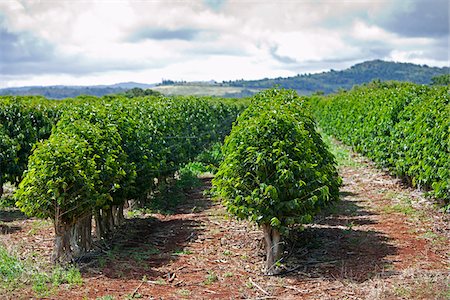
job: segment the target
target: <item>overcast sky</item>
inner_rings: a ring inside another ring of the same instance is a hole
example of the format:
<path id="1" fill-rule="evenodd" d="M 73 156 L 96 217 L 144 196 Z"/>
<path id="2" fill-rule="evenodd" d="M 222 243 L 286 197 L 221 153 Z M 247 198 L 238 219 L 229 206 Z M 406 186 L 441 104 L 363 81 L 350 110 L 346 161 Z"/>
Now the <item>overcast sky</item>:
<path id="1" fill-rule="evenodd" d="M 31 85 L 77 84 L 81 85 L 104 84 L 132 81 L 147 83 L 158 83 L 163 79 L 182 80 L 211 80 L 256 79 L 318 72 L 331 69 L 340 70 L 362 61 L 376 59 L 423 64 L 431 66 L 449 66 L 449 0 L 271 0 L 197 0 L 183 1 L 141 0 L 131 1 L 109 0 L 0 0 L 0 87 Z"/>

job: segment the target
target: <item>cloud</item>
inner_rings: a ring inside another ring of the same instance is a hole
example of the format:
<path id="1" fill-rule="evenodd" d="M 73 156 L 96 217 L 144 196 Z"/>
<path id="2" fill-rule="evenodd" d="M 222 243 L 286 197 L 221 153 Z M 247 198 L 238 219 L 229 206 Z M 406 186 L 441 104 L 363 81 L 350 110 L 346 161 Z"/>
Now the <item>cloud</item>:
<path id="1" fill-rule="evenodd" d="M 287 76 L 301 73 L 346 68 L 355 63 L 371 59 L 383 59 L 410 62 L 426 61 L 430 65 L 448 65 L 449 33 L 448 0 L 374 0 L 340 1 L 321 0 L 277 1 L 202 0 L 184 1 L 39 1 L 9 0 L 0 2 L 0 84 L 7 85 L 29 82 L 37 83 L 51 80 L 74 83 L 117 80 L 157 82 L 164 78 L 191 80 L 223 80 Z"/>
<path id="2" fill-rule="evenodd" d="M 297 62 L 296 60 L 290 57 L 286 56 L 280 55 L 277 53 L 278 49 L 278 47 L 276 46 L 270 48 L 270 53 L 274 59 L 275 58 L 278 61 L 284 64 L 296 64 Z"/>
<path id="3" fill-rule="evenodd" d="M 449 18 L 450 2 L 447 0 L 417 0 L 413 1 L 405 1 L 404 6 L 395 11 L 391 11 L 387 18 L 379 23 L 385 28 L 385 29 L 403 36 L 410 37 L 440 37 L 449 35 L 449 26 L 450 28 Z"/>
<path id="4" fill-rule="evenodd" d="M 0 73 L 7 74 L 17 74 L 29 72 L 34 69 L 45 68 L 46 63 L 52 60 L 55 50 L 54 46 L 49 43 L 45 40 L 37 37 L 31 33 L 27 32 L 12 32 L 7 29 L 1 17 L 0 18 Z"/>
<path id="5" fill-rule="evenodd" d="M 191 41 L 197 39 L 201 35 L 202 31 L 194 29 L 186 28 L 175 29 L 157 28 L 142 28 L 136 32 L 132 33 L 128 40 L 128 41 L 133 42 L 138 42 L 146 39 L 157 40 L 180 40 Z"/>
<path id="6" fill-rule="evenodd" d="M 38 38 L 28 33 L 17 33 L 11 32 L 0 26 L 0 51 L 1 49 L 0 58 L 1 56 L 0 65 L 9 62 L 40 62 L 45 61 L 51 58 L 52 53 L 54 50 L 53 46 L 48 43 L 44 40 Z"/>

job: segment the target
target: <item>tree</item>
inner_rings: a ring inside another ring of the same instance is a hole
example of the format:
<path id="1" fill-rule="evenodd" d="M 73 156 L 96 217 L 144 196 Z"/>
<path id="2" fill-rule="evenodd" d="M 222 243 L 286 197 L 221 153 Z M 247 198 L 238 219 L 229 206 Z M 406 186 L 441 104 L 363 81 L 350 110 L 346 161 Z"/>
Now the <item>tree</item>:
<path id="1" fill-rule="evenodd" d="M 86 219 L 91 220 L 93 208 L 101 208 L 112 204 L 113 199 L 111 194 L 120 187 L 119 183 L 126 175 L 121 166 L 125 165 L 126 158 L 119 145 L 120 139 L 115 128 L 110 126 L 107 130 L 83 120 L 77 120 L 70 123 L 60 121 L 49 139 L 39 144 L 29 159 L 28 168 L 16 194 L 17 206 L 28 215 L 44 218 L 51 218 L 54 223 L 55 233 L 53 261 L 69 262 L 79 247 L 85 248 L 91 236 L 79 239 L 80 233 L 76 231 L 78 223 Z"/>
<path id="2" fill-rule="evenodd" d="M 282 253 L 282 235 L 287 234 L 294 225 L 311 222 L 313 214 L 329 202 L 338 198 L 338 189 L 340 182 L 335 166 L 334 157 L 328 151 L 314 127 L 314 122 L 306 111 L 302 108 L 303 103 L 294 92 L 273 89 L 258 94 L 252 104 L 238 119 L 230 134 L 226 139 L 223 148 L 225 159 L 221 164 L 213 182 L 216 194 L 222 199 L 227 211 L 240 219 L 249 219 L 255 222 L 263 229 L 266 247 L 266 273 L 271 274 L 276 273 L 276 264 Z"/>
<path id="3" fill-rule="evenodd" d="M 445 75 L 436 76 L 432 77 L 431 80 L 431 84 L 434 85 L 450 85 L 450 74 L 443 74 Z"/>

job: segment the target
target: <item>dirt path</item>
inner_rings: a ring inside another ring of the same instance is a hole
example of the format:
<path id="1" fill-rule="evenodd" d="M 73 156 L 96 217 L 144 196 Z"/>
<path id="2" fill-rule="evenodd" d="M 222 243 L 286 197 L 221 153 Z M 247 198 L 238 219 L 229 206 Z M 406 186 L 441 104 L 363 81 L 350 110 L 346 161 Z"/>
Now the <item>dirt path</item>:
<path id="1" fill-rule="evenodd" d="M 437 212 L 418 192 L 402 187 L 398 181 L 375 169 L 356 155 L 356 163 L 341 166 L 340 171 L 344 181 L 341 200 L 337 205 L 317 217 L 316 222 L 290 238 L 286 245 L 286 268 L 291 271 L 281 276 L 271 277 L 262 275 L 263 259 L 261 233 L 255 226 L 245 222 L 237 222 L 227 217 L 223 208 L 202 194 L 210 186 L 210 180 L 204 180 L 203 188 L 192 191 L 186 203 L 173 215 L 146 215 L 128 220 L 126 226 L 119 231 L 111 244 L 96 256 L 82 262 L 83 284 L 80 288 L 62 287 L 47 299 L 129 299 L 133 298 L 154 299 L 401 299 L 450 299 L 450 216 Z M 10 219 L 0 236 L 3 243 L 18 244 L 24 253 L 38 252 L 45 257 L 50 256 L 51 228 L 49 222 L 19 219 Z M 29 299 L 30 292 L 23 292 L 20 297 Z M 4 214 L 0 216 L 4 222 L 8 216 Z"/>

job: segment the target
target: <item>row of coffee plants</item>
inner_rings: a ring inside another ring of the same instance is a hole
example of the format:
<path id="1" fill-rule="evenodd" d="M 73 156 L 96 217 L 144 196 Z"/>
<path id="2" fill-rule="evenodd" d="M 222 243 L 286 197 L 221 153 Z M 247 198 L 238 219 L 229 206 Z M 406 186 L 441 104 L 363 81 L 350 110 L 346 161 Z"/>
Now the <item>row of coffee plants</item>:
<path id="1" fill-rule="evenodd" d="M 331 201 L 338 199 L 338 188 L 341 182 L 336 170 L 334 158 L 327 149 L 315 129 L 315 124 L 309 112 L 303 108 L 305 103 L 292 91 L 273 89 L 259 93 L 252 99 L 252 103 L 239 117 L 230 134 L 225 140 L 223 148 L 224 159 L 213 181 L 215 192 L 222 200 L 228 212 L 240 219 L 249 219 L 263 228 L 266 248 L 266 272 L 272 274 L 277 272 L 276 266 L 282 252 L 282 235 L 297 225 L 311 222 L 314 214 Z"/>
<path id="2" fill-rule="evenodd" d="M 343 92 L 327 97 L 311 97 L 311 106 L 320 125 L 324 130 L 373 160 L 380 166 L 388 169 L 398 176 L 403 178 L 415 187 L 430 190 L 433 196 L 444 201 L 448 205 L 450 201 L 450 96 L 448 86 L 436 86 L 432 87 L 407 83 L 398 83 L 394 82 L 386 83 L 375 82 L 364 86 L 356 87 L 348 92 Z"/>
<path id="3" fill-rule="evenodd" d="M 8 182 L 15 184 L 21 181 L 23 172 L 27 166 L 28 157 L 31 152 L 33 146 L 37 141 L 48 138 L 53 124 L 57 118 L 59 102 L 48 100 L 42 97 L 18 97 L 2 96 L 0 99 L 0 198 L 3 193 L 3 183 Z"/>
<path id="4" fill-rule="evenodd" d="M 107 237 L 123 220 L 123 207 L 126 200 L 145 201 L 147 197 L 155 188 L 155 184 L 173 176 L 178 168 L 192 159 L 212 143 L 219 141 L 229 132 L 239 110 L 236 106 L 223 104 L 212 99 L 186 98 L 147 97 L 128 99 L 124 97 L 111 96 L 100 99 L 91 97 L 72 102 L 60 109 L 60 115 L 48 139 L 38 142 L 28 160 L 28 165 L 15 196 L 19 207 L 29 215 L 44 218 L 51 218 L 54 222 L 55 228 L 54 261 L 67 261 L 80 254 L 89 250 L 92 241 L 91 226 L 93 217 L 96 222 L 96 236 L 100 238 Z"/>

